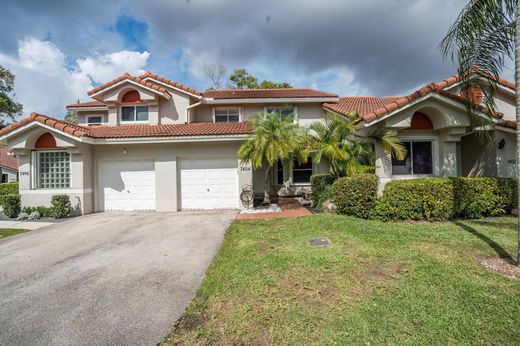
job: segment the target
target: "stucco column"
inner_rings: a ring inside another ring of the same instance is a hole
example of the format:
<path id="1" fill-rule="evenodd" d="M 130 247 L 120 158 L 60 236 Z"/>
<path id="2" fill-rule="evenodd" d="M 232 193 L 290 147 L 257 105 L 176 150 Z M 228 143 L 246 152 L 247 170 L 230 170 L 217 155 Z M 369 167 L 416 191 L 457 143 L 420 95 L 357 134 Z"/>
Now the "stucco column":
<path id="1" fill-rule="evenodd" d="M 440 176 L 457 176 L 457 151 L 456 142 L 442 142 L 442 148 L 440 151 L 440 170 L 441 168 Z"/>
<path id="2" fill-rule="evenodd" d="M 378 189 L 378 193 L 382 194 L 384 187 L 387 182 L 391 181 L 392 175 L 391 155 L 384 152 L 383 148 L 379 144 L 375 143 L 375 166 L 376 164 L 375 172 L 379 179 Z"/>
<path id="3" fill-rule="evenodd" d="M 239 195 L 242 193 L 243 189 L 247 188 L 245 187 L 250 187 L 253 194 L 254 196 L 253 181 L 253 170 L 251 164 L 241 163 L 239 159 L 238 163 Z M 244 209 L 247 207 L 243 205 L 242 201 L 241 200 L 239 204 L 240 209 Z"/>

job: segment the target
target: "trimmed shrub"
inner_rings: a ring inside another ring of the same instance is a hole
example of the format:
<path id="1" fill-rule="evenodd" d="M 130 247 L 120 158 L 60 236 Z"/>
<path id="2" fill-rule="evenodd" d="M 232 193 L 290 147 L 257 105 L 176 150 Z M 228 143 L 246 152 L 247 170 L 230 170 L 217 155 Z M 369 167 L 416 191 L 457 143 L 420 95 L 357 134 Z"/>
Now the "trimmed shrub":
<path id="1" fill-rule="evenodd" d="M 377 198 L 378 179 L 377 176 L 370 174 L 361 174 L 342 178 L 335 181 L 332 186 L 332 190 L 338 214 L 351 215 L 362 218 L 368 218 L 373 205 Z"/>
<path id="2" fill-rule="evenodd" d="M 41 216 L 42 217 L 53 217 L 53 209 L 50 207 L 39 206 L 35 207 L 23 207 L 22 210 L 24 213 L 31 214 L 35 212 L 38 212 Z"/>
<path id="3" fill-rule="evenodd" d="M 423 219 L 432 220 L 446 220 L 452 218 L 455 214 L 456 209 L 454 185 L 452 180 L 448 178 L 421 178 L 423 179 L 398 180 L 387 183 L 385 187 L 383 196 L 377 200 L 371 214 L 372 218 L 384 220 L 419 220 Z"/>
<path id="4" fill-rule="evenodd" d="M 21 210 L 21 203 L 20 196 L 18 195 L 12 194 L 14 195 L 8 195 L 2 196 L 2 205 L 4 213 L 7 217 L 12 218 L 17 217 L 19 214 Z"/>
<path id="5" fill-rule="evenodd" d="M 18 182 L 11 182 L 9 183 L 0 183 L 0 195 L 14 195 L 19 194 L 19 186 Z"/>
<path id="6" fill-rule="evenodd" d="M 18 215 L 17 220 L 24 220 L 30 217 L 29 216 L 27 213 L 25 213 L 22 212 Z"/>
<path id="7" fill-rule="evenodd" d="M 52 216 L 55 218 L 62 218 L 70 216 L 72 207 L 71 209 L 70 197 L 67 195 L 62 194 L 64 195 L 53 195 L 51 199 L 52 211 Z"/>
<path id="8" fill-rule="evenodd" d="M 479 218 L 485 216 L 499 216 L 510 212 L 516 205 L 516 183 L 512 179 L 489 177 L 480 177 L 474 178 L 458 177 L 452 179 L 456 187 L 457 216 L 461 218 Z"/>
<path id="9" fill-rule="evenodd" d="M 323 203 L 328 199 L 332 198 L 331 186 L 335 179 L 334 175 L 328 174 L 318 174 L 311 176 L 310 180 L 312 191 L 312 198 L 315 208 L 320 208 Z"/>

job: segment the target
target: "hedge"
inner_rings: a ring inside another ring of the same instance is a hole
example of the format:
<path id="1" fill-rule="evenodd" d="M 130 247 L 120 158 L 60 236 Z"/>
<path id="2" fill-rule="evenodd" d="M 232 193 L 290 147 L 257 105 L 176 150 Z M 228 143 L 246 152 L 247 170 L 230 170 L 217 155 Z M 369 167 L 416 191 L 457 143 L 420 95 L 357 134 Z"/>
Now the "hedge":
<path id="1" fill-rule="evenodd" d="M 387 183 L 385 187 L 383 196 L 376 201 L 374 208 L 371 213 L 372 218 L 384 220 L 445 220 L 453 218 L 456 212 L 455 195 L 455 187 L 451 178 L 422 178 L 424 179 L 398 180 Z"/>
<path id="2" fill-rule="evenodd" d="M 332 199 L 332 190 L 331 186 L 335 179 L 334 175 L 328 174 L 318 174 L 311 176 L 310 180 L 312 191 L 312 197 L 315 208 L 320 208 L 323 203 L 328 199 Z"/>
<path id="3" fill-rule="evenodd" d="M 18 182 L 12 182 L 8 183 L 0 183 L 0 196 L 7 195 L 14 195 L 19 194 L 19 186 Z"/>
<path id="4" fill-rule="evenodd" d="M 55 218 L 62 218 L 70 216 L 72 209 L 70 201 L 70 197 L 67 195 L 64 194 L 60 195 L 53 195 L 51 199 L 51 203 L 52 215 Z"/>
<path id="5" fill-rule="evenodd" d="M 378 180 L 377 176 L 372 174 L 360 174 L 342 178 L 335 181 L 332 188 L 334 199 L 338 214 L 351 215 L 363 218 L 368 218 L 373 205 L 377 198 Z"/>
<path id="6" fill-rule="evenodd" d="M 21 203 L 20 196 L 16 194 L 12 194 L 10 195 L 6 195 L 2 196 L 2 201 L 1 201 L 3 209 L 4 214 L 8 217 L 11 218 L 17 217 L 19 215 L 21 208 Z"/>
<path id="7" fill-rule="evenodd" d="M 377 219 L 386 220 L 419 220 L 423 219 L 430 220 L 446 220 L 454 218 L 478 218 L 484 216 L 497 216 L 507 214 L 517 205 L 517 183 L 513 179 L 488 177 L 484 178 L 475 178 L 456 177 L 452 178 L 428 178 L 392 181 L 386 184 L 383 196 L 377 200 L 370 216 Z"/>

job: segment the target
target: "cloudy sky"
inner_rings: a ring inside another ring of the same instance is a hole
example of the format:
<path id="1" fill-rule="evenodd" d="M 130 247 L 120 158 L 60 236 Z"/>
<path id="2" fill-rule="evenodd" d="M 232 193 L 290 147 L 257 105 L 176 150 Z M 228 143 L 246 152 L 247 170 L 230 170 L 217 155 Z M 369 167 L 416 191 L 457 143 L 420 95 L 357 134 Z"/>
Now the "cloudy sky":
<path id="1" fill-rule="evenodd" d="M 294 87 L 311 87 L 346 95 L 401 95 L 425 83 L 442 79 L 454 73 L 455 69 L 451 62 L 443 59 L 437 45 L 466 1 L 462 0 L 169 0 L 146 1 L 92 0 L 87 1 L 57 0 L 18 0 L 14 1 L 0 0 L 0 63 L 16 74 L 16 97 L 24 106 L 24 114 L 35 111 L 58 117 L 63 117 L 65 104 L 88 99 L 86 91 L 127 71 L 134 74 L 149 70 L 189 86 L 203 90 L 211 85 L 202 70 L 205 64 L 225 64 L 229 72 L 237 68 L 244 68 L 260 79 L 290 82 Z"/>

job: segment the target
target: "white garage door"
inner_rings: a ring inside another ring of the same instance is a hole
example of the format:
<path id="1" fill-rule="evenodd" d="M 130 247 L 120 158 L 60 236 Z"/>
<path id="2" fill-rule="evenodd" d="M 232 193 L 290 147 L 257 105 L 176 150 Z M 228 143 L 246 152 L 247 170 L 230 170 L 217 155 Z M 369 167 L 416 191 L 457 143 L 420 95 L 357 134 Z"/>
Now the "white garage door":
<path id="1" fill-rule="evenodd" d="M 237 209 L 239 205 L 238 164 L 238 159 L 217 159 L 189 160 L 179 160 L 181 199 L 181 205 L 182 209 Z"/>
<path id="2" fill-rule="evenodd" d="M 105 210 L 122 210 L 126 211 L 139 210 L 155 210 L 155 169 L 153 161 L 113 161 L 111 162 L 101 162 L 99 168 L 100 202 L 101 207 Z"/>

